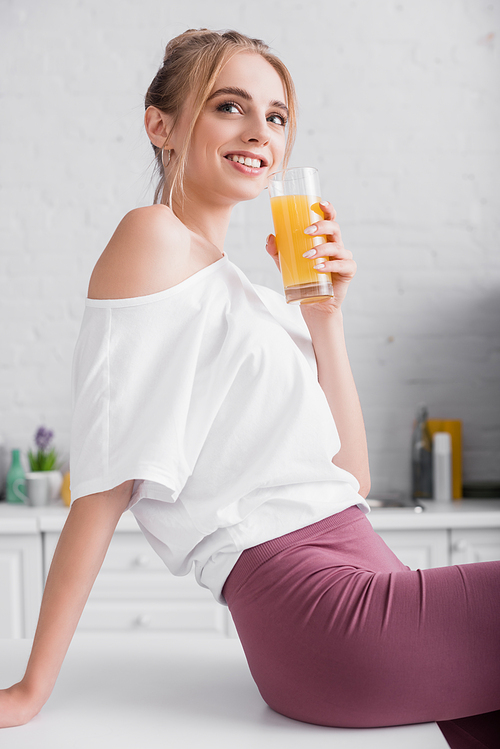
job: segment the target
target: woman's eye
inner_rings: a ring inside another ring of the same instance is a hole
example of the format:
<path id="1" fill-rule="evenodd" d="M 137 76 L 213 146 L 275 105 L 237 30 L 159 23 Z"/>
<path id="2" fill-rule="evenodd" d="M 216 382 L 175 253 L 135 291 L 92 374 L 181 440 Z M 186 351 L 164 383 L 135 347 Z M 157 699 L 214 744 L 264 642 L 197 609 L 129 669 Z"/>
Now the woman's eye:
<path id="1" fill-rule="evenodd" d="M 227 112 L 234 113 L 238 113 L 238 109 L 237 105 L 233 102 L 224 102 L 217 107 L 217 111 Z"/>
<path id="2" fill-rule="evenodd" d="M 286 118 L 282 115 L 274 113 L 276 114 L 269 115 L 268 120 L 274 122 L 272 123 L 284 126 L 285 126 L 287 121 L 286 122 Z"/>

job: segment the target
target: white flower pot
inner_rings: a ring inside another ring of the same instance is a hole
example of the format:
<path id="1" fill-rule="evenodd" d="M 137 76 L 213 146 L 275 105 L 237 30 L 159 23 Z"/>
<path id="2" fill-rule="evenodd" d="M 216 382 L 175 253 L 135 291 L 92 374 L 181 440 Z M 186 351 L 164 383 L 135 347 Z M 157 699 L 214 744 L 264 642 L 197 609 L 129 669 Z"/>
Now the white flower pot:
<path id="1" fill-rule="evenodd" d="M 62 486 L 63 480 L 63 475 L 61 471 L 57 470 L 52 470 L 50 471 L 44 471 L 47 477 L 49 489 L 48 492 L 48 502 L 50 503 L 56 501 L 60 496 L 60 491 Z"/>
<path id="2" fill-rule="evenodd" d="M 27 504 L 34 507 L 45 506 L 48 502 L 50 488 L 47 473 L 49 472 L 39 471 L 27 472 L 25 478 L 26 484 Z"/>

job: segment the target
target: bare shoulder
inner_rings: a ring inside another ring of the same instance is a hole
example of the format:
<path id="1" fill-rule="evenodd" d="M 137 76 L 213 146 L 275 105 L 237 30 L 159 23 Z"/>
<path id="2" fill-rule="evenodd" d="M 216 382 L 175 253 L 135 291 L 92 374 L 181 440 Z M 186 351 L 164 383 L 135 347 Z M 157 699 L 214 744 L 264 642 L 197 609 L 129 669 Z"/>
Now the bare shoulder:
<path id="1" fill-rule="evenodd" d="M 97 262 L 91 275 L 88 292 L 89 298 L 106 299 L 128 298 L 151 294 L 169 288 L 183 280 L 190 247 L 190 232 L 180 221 L 167 206 L 158 204 L 134 209 L 124 216 Z"/>

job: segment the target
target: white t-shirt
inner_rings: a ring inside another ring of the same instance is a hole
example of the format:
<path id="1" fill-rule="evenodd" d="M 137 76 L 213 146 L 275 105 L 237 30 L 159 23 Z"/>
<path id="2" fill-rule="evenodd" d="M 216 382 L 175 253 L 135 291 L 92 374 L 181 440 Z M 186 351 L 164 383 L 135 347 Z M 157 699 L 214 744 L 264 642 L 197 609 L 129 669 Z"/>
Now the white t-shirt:
<path id="1" fill-rule="evenodd" d="M 358 493 L 359 484 L 351 474 L 331 463 L 341 444 L 325 394 L 318 382 L 316 360 L 310 336 L 299 307 L 287 304 L 283 295 L 265 287 L 255 285 L 225 256 L 168 290 L 140 297 L 103 300 L 87 299 L 73 360 L 70 465 L 72 499 L 107 490 L 135 478 L 129 507 L 147 539 L 174 575 L 186 575 L 194 564 L 196 580 L 225 605 L 221 590 L 228 575 L 243 550 L 298 529 L 357 504 L 366 513 L 370 508 Z"/>

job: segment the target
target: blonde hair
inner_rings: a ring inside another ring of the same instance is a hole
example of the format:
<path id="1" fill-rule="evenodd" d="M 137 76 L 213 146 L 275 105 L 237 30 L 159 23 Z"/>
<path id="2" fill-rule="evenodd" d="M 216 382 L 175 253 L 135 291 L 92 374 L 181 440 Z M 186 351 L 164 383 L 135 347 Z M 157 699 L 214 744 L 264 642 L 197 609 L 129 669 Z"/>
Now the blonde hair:
<path id="1" fill-rule="evenodd" d="M 285 169 L 290 157 L 296 131 L 297 109 L 295 89 L 290 73 L 278 57 L 271 53 L 269 47 L 261 40 L 251 38 L 232 30 L 221 32 L 204 29 L 191 29 L 172 39 L 166 47 L 163 63 L 149 87 L 145 97 L 145 108 L 153 106 L 172 117 L 172 130 L 167 134 L 166 144 L 179 118 L 188 96 L 193 96 L 193 114 L 183 144 L 171 169 L 167 204 L 171 205 L 173 193 L 183 195 L 184 174 L 191 137 L 197 120 L 204 107 L 213 88 L 216 79 L 223 67 L 234 54 L 243 51 L 253 52 L 262 56 L 278 73 L 283 83 L 289 112 L 286 143 L 283 165 Z M 161 149 L 153 144 L 159 180 L 155 190 L 154 203 L 162 202 L 167 184 Z"/>

